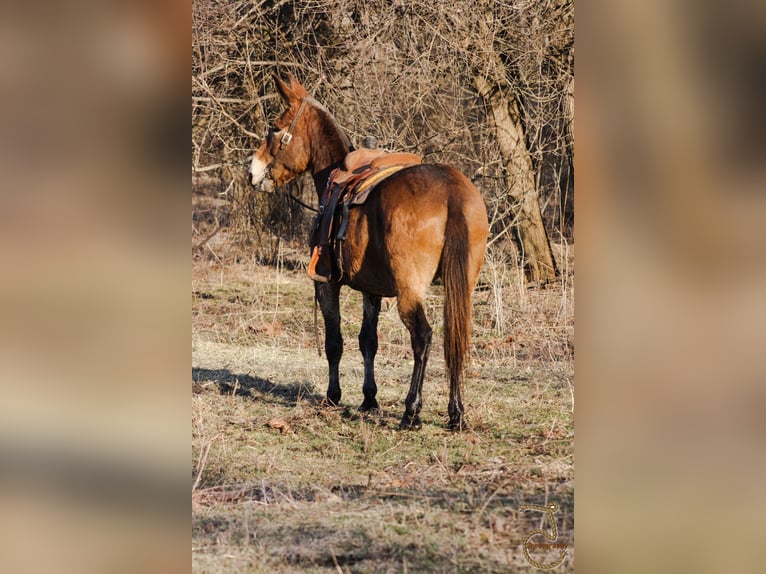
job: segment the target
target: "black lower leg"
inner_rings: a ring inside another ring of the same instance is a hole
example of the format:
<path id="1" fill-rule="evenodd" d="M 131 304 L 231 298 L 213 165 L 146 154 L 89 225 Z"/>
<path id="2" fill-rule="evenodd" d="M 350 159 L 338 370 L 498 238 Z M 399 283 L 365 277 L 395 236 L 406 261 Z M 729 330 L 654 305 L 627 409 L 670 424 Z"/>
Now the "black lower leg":
<path id="1" fill-rule="evenodd" d="M 341 391 L 339 379 L 339 365 L 343 350 L 343 342 L 340 327 L 339 292 L 340 288 L 337 284 L 331 283 L 322 284 L 316 282 L 317 295 L 322 312 L 325 326 L 325 348 L 329 369 L 329 381 L 327 393 L 327 401 L 332 405 L 339 404 L 341 397 Z"/>
<path id="2" fill-rule="evenodd" d="M 449 420 L 449 428 L 452 430 L 467 430 L 468 426 L 464 418 L 464 412 L 462 403 L 458 401 L 454 403 L 450 402 L 448 406 Z"/>
<path id="3" fill-rule="evenodd" d="M 377 326 L 381 303 L 381 297 L 364 293 L 363 304 L 363 320 L 359 338 L 360 349 L 364 360 L 364 377 L 363 388 L 364 400 L 359 410 L 366 411 L 380 408 L 376 399 L 377 389 L 374 376 L 374 361 L 378 346 Z"/>
<path id="4" fill-rule="evenodd" d="M 462 402 L 461 389 L 462 382 L 461 377 L 453 374 L 450 377 L 450 396 L 448 405 L 449 423 L 450 430 L 467 430 L 468 427 L 464 418 L 464 410 Z"/>
<path id="5" fill-rule="evenodd" d="M 405 412 L 400 424 L 401 429 L 419 429 L 421 425 L 419 414 L 422 407 L 422 390 L 424 375 L 429 353 L 432 335 L 432 331 L 426 319 L 422 306 L 418 306 L 410 319 L 406 323 L 410 330 L 412 346 L 415 359 L 410 388 L 405 403 Z"/>

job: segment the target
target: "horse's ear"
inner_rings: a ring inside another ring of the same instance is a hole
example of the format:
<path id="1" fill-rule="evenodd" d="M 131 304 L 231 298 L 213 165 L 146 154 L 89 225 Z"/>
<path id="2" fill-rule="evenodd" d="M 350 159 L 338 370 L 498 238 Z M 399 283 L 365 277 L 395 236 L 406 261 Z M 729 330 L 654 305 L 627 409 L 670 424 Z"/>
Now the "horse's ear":
<path id="1" fill-rule="evenodd" d="M 289 78 L 291 87 L 297 97 L 302 98 L 308 97 L 309 95 L 305 88 L 298 82 L 294 75 L 290 71 Z"/>
<path id="2" fill-rule="evenodd" d="M 289 106 L 291 100 L 296 97 L 295 93 L 292 88 L 282 81 L 276 73 L 274 73 L 273 78 L 277 89 L 284 103 Z"/>

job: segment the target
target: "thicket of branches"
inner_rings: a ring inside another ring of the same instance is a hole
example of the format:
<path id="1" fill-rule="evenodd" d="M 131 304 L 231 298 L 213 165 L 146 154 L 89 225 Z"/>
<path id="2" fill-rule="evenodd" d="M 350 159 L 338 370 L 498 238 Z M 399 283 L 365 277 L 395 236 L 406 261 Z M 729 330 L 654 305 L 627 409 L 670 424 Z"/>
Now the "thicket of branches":
<path id="1" fill-rule="evenodd" d="M 465 172 L 480 189 L 488 205 L 495 250 L 509 245 L 515 211 L 508 189 L 513 180 L 501 158 L 489 112 L 476 87 L 479 78 L 498 90 L 508 90 L 517 100 L 546 228 L 551 238 L 570 237 L 573 220 L 572 121 L 574 44 L 572 0 L 530 1 L 452 0 L 446 3 L 423 0 L 193 0 L 192 159 L 194 173 L 217 176 L 241 223 L 256 237 L 275 236 L 298 238 L 305 228 L 302 212 L 280 195 L 257 194 L 247 186 L 245 166 L 241 164 L 256 147 L 269 124 L 281 111 L 270 74 L 292 72 L 311 93 L 329 108 L 357 146 L 365 135 L 376 135 L 382 147 L 419 153 L 425 160 L 451 163 Z M 293 191 L 312 201 L 313 184 L 306 180 L 295 183 Z"/>

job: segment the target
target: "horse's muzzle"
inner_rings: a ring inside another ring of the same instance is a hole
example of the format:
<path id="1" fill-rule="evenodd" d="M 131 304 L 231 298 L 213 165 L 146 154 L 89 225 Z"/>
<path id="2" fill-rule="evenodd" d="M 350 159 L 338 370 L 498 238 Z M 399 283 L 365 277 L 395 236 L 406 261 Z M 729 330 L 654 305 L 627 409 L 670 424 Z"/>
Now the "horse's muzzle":
<path id="1" fill-rule="evenodd" d="M 268 164 L 254 155 L 252 160 L 248 169 L 248 178 L 252 186 L 258 187 L 267 177 Z"/>

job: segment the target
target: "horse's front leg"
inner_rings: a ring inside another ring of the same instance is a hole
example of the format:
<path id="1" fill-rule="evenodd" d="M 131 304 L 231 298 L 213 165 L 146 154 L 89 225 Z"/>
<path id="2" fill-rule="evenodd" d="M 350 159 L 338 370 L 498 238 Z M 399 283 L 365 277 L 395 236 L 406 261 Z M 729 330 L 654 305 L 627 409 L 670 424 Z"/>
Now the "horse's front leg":
<path id="1" fill-rule="evenodd" d="M 339 365 L 343 350 L 343 341 L 340 326 L 340 316 L 339 299 L 340 285 L 334 281 L 327 283 L 315 283 L 316 294 L 323 316 L 325 328 L 325 350 L 329 367 L 329 381 L 327 393 L 327 402 L 332 405 L 338 405 L 341 398 L 341 391 L 339 379 Z"/>
<path id="2" fill-rule="evenodd" d="M 374 361 L 378 346 L 377 327 L 381 304 L 381 297 L 363 293 L 363 321 L 359 336 L 359 345 L 364 361 L 364 377 L 363 388 L 364 400 L 360 408 L 361 412 L 380 408 L 376 399 L 377 389 L 374 376 Z"/>

